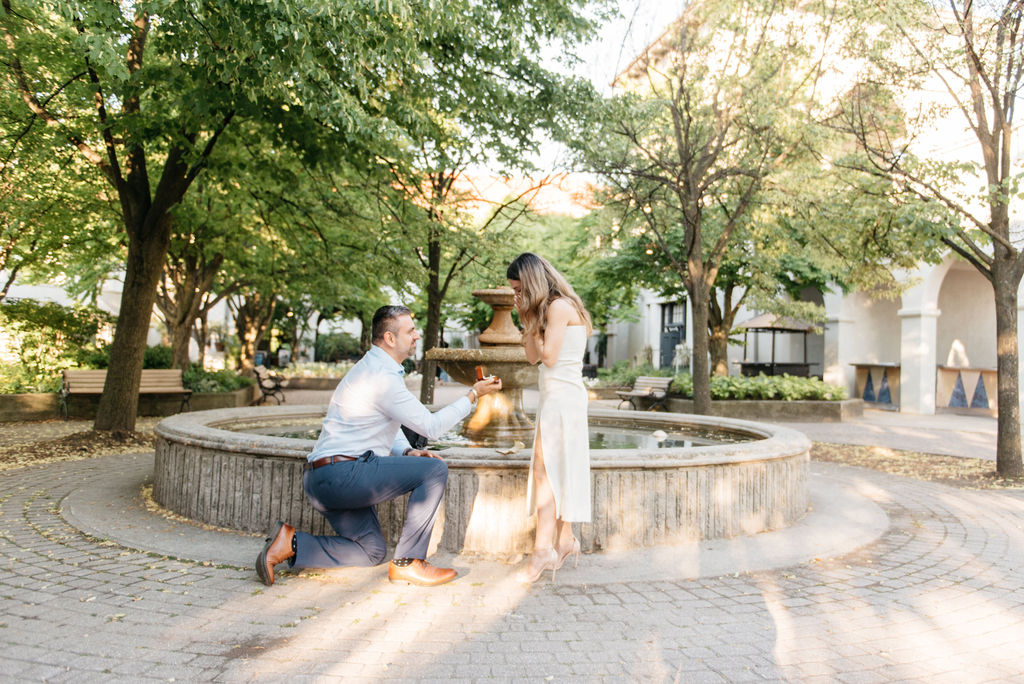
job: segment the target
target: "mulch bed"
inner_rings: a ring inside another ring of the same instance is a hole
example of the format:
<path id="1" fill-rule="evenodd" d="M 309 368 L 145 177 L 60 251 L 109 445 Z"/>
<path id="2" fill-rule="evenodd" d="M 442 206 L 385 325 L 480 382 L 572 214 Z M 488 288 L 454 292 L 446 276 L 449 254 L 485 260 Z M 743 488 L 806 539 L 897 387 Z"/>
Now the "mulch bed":
<path id="1" fill-rule="evenodd" d="M 160 418 L 139 418 L 136 433 L 126 434 L 94 432 L 89 421 L 66 422 L 56 421 L 25 422 L 0 427 L 0 471 L 14 468 L 60 461 L 79 460 L 115 454 L 150 451 L 154 448 L 155 438 L 152 430 Z M 897 450 L 887 448 L 814 442 L 811 451 L 811 460 L 868 468 L 896 475 L 968 489 L 991 489 L 1024 488 L 1024 479 L 1009 480 L 997 477 L 993 461 Z"/>
<path id="2" fill-rule="evenodd" d="M 864 446 L 814 442 L 811 451 L 812 460 L 862 467 L 925 481 L 936 482 L 964 489 L 999 489 L 1024 487 L 1024 479 L 1005 479 L 997 476 L 995 462 L 990 460 L 896 450 L 883 447 Z"/>
<path id="3" fill-rule="evenodd" d="M 0 447 L 0 471 L 21 467 L 63 461 L 80 460 L 121 453 L 144 452 L 154 450 L 155 436 L 152 429 L 159 419 L 138 419 L 135 433 L 96 432 L 91 429 L 91 422 L 81 421 L 72 422 L 48 421 L 19 423 L 8 432 L 9 425 L 1 428 L 5 433 L 4 445 Z"/>

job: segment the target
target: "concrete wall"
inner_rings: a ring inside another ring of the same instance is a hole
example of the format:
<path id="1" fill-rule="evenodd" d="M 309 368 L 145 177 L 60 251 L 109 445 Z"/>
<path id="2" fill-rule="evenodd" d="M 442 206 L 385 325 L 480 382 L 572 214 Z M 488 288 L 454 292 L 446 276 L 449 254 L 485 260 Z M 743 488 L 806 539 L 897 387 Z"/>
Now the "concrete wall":
<path id="1" fill-rule="evenodd" d="M 992 368 L 996 367 L 995 322 L 995 307 L 991 285 L 977 270 L 967 264 L 957 264 L 950 268 L 942 282 L 938 297 L 938 308 L 941 313 L 937 323 L 936 359 L 938 364 L 961 367 Z"/>
<path id="2" fill-rule="evenodd" d="M 893 363 L 900 361 L 900 321 L 897 313 L 900 307 L 899 300 L 873 299 L 865 293 L 855 293 L 851 295 L 854 329 L 854 334 L 850 340 L 850 362 L 864 362 Z"/>

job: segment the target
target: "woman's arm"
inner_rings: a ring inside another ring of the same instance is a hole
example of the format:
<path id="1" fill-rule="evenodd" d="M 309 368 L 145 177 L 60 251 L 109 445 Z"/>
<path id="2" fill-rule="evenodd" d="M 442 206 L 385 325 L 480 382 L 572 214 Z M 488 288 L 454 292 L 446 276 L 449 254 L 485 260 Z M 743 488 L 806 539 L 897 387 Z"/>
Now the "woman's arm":
<path id="1" fill-rule="evenodd" d="M 541 359 L 543 344 L 542 340 L 536 334 L 523 334 L 523 343 L 527 359 L 530 364 L 537 364 Z"/>
<path id="2" fill-rule="evenodd" d="M 574 308 L 567 302 L 562 299 L 556 299 L 550 303 L 547 309 L 544 339 L 539 351 L 539 360 L 549 367 L 553 367 L 558 359 L 565 336 L 568 325 L 576 316 Z"/>
<path id="3" fill-rule="evenodd" d="M 524 331 L 523 338 L 524 351 L 528 361 L 531 365 L 539 362 L 541 358 L 541 351 L 543 347 L 543 342 L 538 335 Z M 518 291 L 514 297 L 514 306 L 519 315 L 520 321 L 525 323 L 522 307 L 522 298 Z"/>

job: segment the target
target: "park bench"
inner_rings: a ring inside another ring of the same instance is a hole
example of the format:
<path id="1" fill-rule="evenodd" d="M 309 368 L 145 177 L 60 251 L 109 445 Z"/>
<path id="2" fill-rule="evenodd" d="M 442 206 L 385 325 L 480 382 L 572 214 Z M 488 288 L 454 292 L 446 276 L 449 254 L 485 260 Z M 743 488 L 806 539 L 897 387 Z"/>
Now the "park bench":
<path id="1" fill-rule="evenodd" d="M 287 380 L 282 378 L 277 374 L 262 365 L 258 365 L 254 367 L 254 372 L 261 395 L 254 403 L 257 404 L 262 404 L 269 398 L 273 398 L 278 405 L 285 401 L 284 389 L 288 384 Z"/>
<path id="2" fill-rule="evenodd" d="M 620 390 L 616 392 L 620 399 L 619 410 L 627 405 L 634 410 L 638 410 L 637 400 L 650 399 L 651 403 L 647 408 L 648 412 L 660 407 L 663 408 L 668 396 L 668 391 L 673 378 L 669 377 L 662 377 L 640 376 L 635 381 L 631 390 Z"/>
<path id="3" fill-rule="evenodd" d="M 183 386 L 182 370 L 177 369 L 143 369 L 138 394 L 178 395 L 182 397 L 180 411 L 190 409 L 190 399 L 193 392 Z M 59 412 L 66 421 L 69 416 L 68 403 L 71 395 L 97 395 L 102 394 L 107 372 L 106 370 L 64 370 L 62 374 L 63 378 L 60 400 Z"/>

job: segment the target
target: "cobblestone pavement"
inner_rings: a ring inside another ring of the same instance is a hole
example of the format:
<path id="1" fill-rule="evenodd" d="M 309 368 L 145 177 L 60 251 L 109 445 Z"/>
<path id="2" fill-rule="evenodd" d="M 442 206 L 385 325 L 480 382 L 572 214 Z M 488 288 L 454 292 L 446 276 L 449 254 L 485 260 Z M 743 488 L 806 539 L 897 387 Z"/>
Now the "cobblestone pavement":
<path id="1" fill-rule="evenodd" d="M 945 682 L 1021 681 L 1024 676 L 1024 492 L 964 491 L 853 468 L 814 463 L 811 478 L 846 478 L 886 511 L 891 525 L 877 541 L 841 557 L 814 560 L 781 570 L 735 573 L 697 580 L 621 581 L 592 584 L 554 583 L 516 584 L 511 569 L 492 563 L 444 587 L 428 589 L 388 584 L 381 568 L 356 572 L 283 574 L 272 588 L 261 585 L 251 568 L 187 561 L 134 550 L 81 533 L 61 514 L 63 500 L 81 488 L 97 487 L 127 462 L 120 456 L 0 472 L 0 677 L 7 680 L 88 681 L 367 681 L 384 679 L 402 681 L 610 681 L 733 682 L 774 680 L 859 682 L 910 681 Z M 597 555 L 582 557 L 581 564 L 601 564 Z"/>

